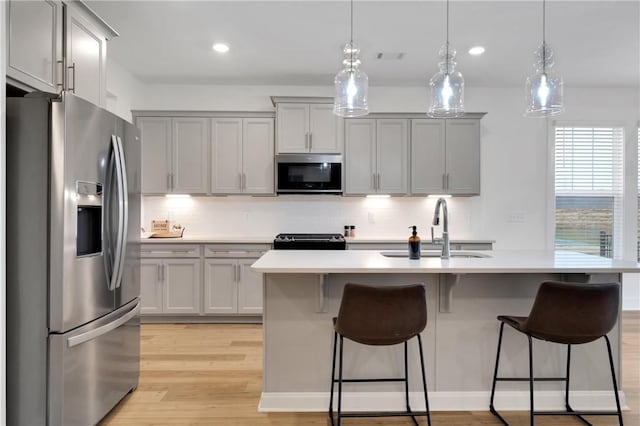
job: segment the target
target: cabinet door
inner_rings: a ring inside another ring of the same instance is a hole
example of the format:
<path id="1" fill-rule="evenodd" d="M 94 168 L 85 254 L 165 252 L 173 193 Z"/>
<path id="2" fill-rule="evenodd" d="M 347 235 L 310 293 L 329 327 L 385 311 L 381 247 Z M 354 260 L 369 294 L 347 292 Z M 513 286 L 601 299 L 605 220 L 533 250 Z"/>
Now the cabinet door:
<path id="1" fill-rule="evenodd" d="M 377 121 L 376 153 L 377 161 L 377 192 L 387 194 L 406 194 L 408 190 L 408 151 L 409 147 L 408 136 L 408 121 L 403 119 L 381 119 Z"/>
<path id="2" fill-rule="evenodd" d="M 243 142 L 242 146 L 243 168 L 243 192 L 254 194 L 270 194 L 274 193 L 274 134 L 273 119 L 247 118 L 243 120 Z"/>
<path id="3" fill-rule="evenodd" d="M 252 270 L 251 265 L 258 259 L 238 259 L 239 269 L 238 304 L 238 313 L 243 314 L 262 314 L 263 308 L 263 274 Z"/>
<path id="4" fill-rule="evenodd" d="M 62 2 L 55 0 L 24 1 L 13 0 L 7 3 L 8 24 L 7 29 L 7 76 L 43 92 L 59 93 L 62 87 Z"/>
<path id="5" fill-rule="evenodd" d="M 226 119 L 212 119 L 211 178 L 211 193 L 238 193 L 242 192 L 242 119 L 238 118 L 230 118 Z"/>
<path id="6" fill-rule="evenodd" d="M 375 178 L 374 174 L 376 170 L 375 146 L 376 144 L 376 120 L 372 119 L 355 119 L 351 120 L 345 120 L 345 157 L 346 183 L 345 194 L 364 194 L 375 193 Z"/>
<path id="7" fill-rule="evenodd" d="M 200 274 L 201 264 L 200 259 L 178 259 L 168 258 L 163 260 L 163 271 L 164 301 L 163 312 L 167 314 L 197 314 L 201 312 L 201 283 Z"/>
<path id="8" fill-rule="evenodd" d="M 141 134 L 142 148 L 142 192 L 145 194 L 155 194 L 171 192 L 170 182 L 171 164 L 171 119 L 167 118 L 147 117 L 138 117 L 137 124 Z"/>
<path id="9" fill-rule="evenodd" d="M 205 266 L 204 312 L 218 314 L 236 314 L 238 311 L 238 265 L 236 259 L 205 259 Z"/>
<path id="10" fill-rule="evenodd" d="M 153 314 L 162 313 L 163 307 L 162 274 L 162 261 L 158 259 L 141 259 L 140 280 L 141 314 Z"/>
<path id="11" fill-rule="evenodd" d="M 474 195 L 480 193 L 480 124 L 478 119 L 457 119 L 446 121 L 446 155 L 447 193 L 465 195 Z"/>
<path id="12" fill-rule="evenodd" d="M 67 88 L 77 95 L 97 105 L 106 106 L 106 37 L 85 13 L 72 3 L 67 3 L 66 12 L 66 30 Z"/>
<path id="13" fill-rule="evenodd" d="M 207 193 L 209 129 L 210 121 L 205 118 L 186 118 L 172 118 L 173 136 L 172 192 L 183 193 Z"/>
<path id="14" fill-rule="evenodd" d="M 303 153 L 308 152 L 309 148 L 308 138 L 309 128 L 309 105 L 298 103 L 278 103 L 276 109 L 276 120 L 277 130 L 276 134 L 277 144 L 277 153 Z"/>
<path id="15" fill-rule="evenodd" d="M 411 194 L 441 194 L 445 193 L 445 120 L 423 119 L 412 120 L 411 131 Z"/>
<path id="16" fill-rule="evenodd" d="M 342 153 L 341 144 L 341 139 L 339 133 L 339 124 L 340 120 L 337 116 L 333 114 L 333 104 L 309 104 L 309 151 L 319 153 Z"/>

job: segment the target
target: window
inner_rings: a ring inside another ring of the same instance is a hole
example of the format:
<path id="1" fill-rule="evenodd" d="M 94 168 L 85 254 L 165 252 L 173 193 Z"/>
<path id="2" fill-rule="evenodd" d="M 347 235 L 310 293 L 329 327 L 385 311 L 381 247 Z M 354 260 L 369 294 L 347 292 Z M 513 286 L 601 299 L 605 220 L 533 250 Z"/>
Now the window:
<path id="1" fill-rule="evenodd" d="M 605 127 L 555 127 L 555 193 L 556 199 L 555 222 L 555 248 L 610 257 L 621 253 L 622 215 L 623 163 L 622 159 L 624 135 L 623 128 Z"/>

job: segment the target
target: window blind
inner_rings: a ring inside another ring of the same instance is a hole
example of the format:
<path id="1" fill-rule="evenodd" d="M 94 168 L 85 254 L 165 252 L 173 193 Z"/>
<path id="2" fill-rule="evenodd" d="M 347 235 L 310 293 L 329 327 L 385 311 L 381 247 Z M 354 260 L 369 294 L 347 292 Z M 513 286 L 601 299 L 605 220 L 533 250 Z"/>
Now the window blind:
<path id="1" fill-rule="evenodd" d="M 556 206 L 555 215 L 556 221 L 555 244 L 557 248 L 610 257 L 620 252 L 622 230 L 621 226 L 623 182 L 623 147 L 624 133 L 622 127 L 555 127 L 555 184 Z"/>

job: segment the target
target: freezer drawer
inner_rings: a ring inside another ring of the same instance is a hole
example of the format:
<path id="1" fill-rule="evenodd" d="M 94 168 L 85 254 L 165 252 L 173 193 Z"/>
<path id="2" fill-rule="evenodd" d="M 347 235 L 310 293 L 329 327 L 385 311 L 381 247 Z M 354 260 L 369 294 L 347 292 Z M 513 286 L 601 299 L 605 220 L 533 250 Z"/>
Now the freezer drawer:
<path id="1" fill-rule="evenodd" d="M 84 326 L 67 333 L 49 336 L 49 419 L 48 426 L 80 426 L 95 425 L 131 390 L 137 386 L 139 374 L 139 352 L 140 332 L 139 313 L 140 305 L 137 299 L 117 310 Z"/>

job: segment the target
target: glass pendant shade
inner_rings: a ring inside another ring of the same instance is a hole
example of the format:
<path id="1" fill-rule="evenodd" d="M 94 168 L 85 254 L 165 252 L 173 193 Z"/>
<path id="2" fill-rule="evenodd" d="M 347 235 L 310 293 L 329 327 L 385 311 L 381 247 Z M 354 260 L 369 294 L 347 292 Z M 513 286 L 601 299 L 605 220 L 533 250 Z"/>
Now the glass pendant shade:
<path id="1" fill-rule="evenodd" d="M 464 79 L 461 73 L 455 69 L 456 65 L 455 59 L 456 51 L 446 43 L 440 50 L 439 54 L 441 58 L 439 65 L 440 70 L 430 79 L 429 84 L 431 103 L 428 112 L 428 116 L 441 118 L 454 117 L 460 116 L 464 114 Z"/>
<path id="2" fill-rule="evenodd" d="M 359 69 L 360 62 L 359 57 L 359 49 L 349 43 L 343 49 L 344 57 L 343 63 L 344 68 L 335 75 L 334 82 L 335 89 L 334 108 L 334 114 L 341 117 L 355 117 L 367 115 L 369 113 L 368 100 L 368 75 Z"/>
<path id="3" fill-rule="evenodd" d="M 561 76 L 556 76 L 553 70 L 554 61 L 552 48 L 544 41 L 543 44 L 536 50 L 534 64 L 535 74 L 527 78 L 525 90 L 526 107 L 525 116 L 534 117 L 542 117 L 560 114 L 564 111 L 563 84 L 563 80 Z"/>

